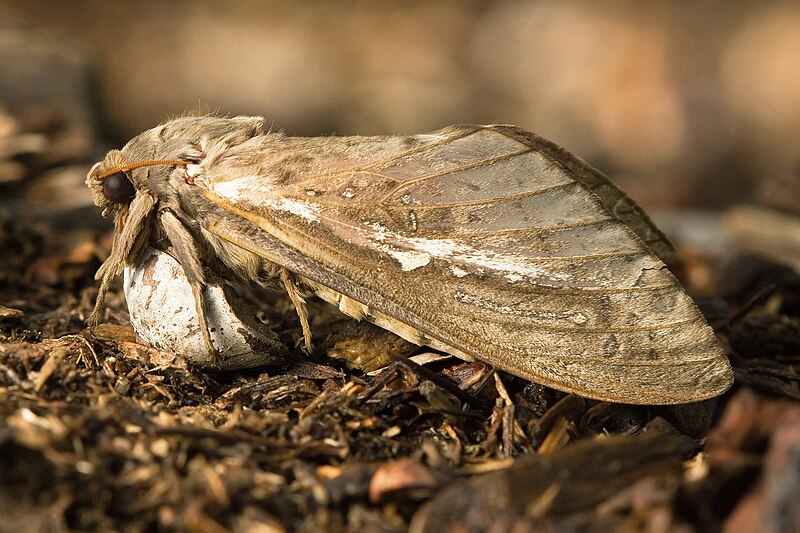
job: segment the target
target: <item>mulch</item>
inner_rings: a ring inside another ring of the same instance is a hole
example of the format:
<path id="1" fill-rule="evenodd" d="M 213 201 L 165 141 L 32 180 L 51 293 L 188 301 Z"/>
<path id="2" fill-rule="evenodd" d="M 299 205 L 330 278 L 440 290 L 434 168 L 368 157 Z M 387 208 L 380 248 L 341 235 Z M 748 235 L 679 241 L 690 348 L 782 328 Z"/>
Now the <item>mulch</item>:
<path id="1" fill-rule="evenodd" d="M 734 257 L 725 267 L 693 258 L 688 267 L 716 272 L 700 302 L 730 354 L 737 384 L 720 399 L 678 407 L 646 407 L 603 403 L 557 392 L 475 363 L 430 354 L 408 359 L 414 353 L 364 327 L 352 326 L 321 303 L 313 304 L 318 331 L 336 333 L 319 339 L 315 355 L 302 353 L 296 317 L 281 296 L 260 311 L 294 351 L 284 366 L 215 374 L 195 370 L 178 356 L 137 344 L 119 287 L 110 294 L 108 320 L 93 330 L 83 324 L 97 290 L 92 276 L 108 248 L 107 231 L 31 225 L 7 215 L 0 222 L 0 384 L 0 513 L 3 531 L 123 530 L 278 531 L 469 531 L 797 531 L 800 526 L 798 495 L 800 463 L 800 305 L 796 272 L 756 258 Z M 356 353 L 383 350 L 394 362 L 382 369 L 365 373 L 329 356 L 345 349 Z"/>

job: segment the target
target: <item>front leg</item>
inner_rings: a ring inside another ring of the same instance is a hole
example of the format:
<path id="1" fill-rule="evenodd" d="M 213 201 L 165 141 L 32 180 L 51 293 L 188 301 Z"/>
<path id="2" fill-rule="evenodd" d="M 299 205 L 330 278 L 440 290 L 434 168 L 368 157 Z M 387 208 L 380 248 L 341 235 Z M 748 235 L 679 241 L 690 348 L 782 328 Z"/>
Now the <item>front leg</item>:
<path id="1" fill-rule="evenodd" d="M 219 361 L 218 354 L 212 343 L 206 311 L 205 300 L 203 296 L 203 288 L 205 284 L 203 269 L 198 250 L 193 237 L 189 231 L 169 209 L 165 208 L 160 211 L 160 222 L 173 248 L 176 258 L 181 265 L 191 286 L 197 315 L 201 331 L 209 356 L 210 366 L 216 366 Z"/>

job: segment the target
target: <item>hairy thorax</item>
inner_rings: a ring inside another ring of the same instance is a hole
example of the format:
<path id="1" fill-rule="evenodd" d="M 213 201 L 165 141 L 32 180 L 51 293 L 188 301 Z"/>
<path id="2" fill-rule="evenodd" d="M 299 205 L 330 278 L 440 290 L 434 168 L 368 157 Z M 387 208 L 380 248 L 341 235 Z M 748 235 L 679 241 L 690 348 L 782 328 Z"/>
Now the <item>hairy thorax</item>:
<path id="1" fill-rule="evenodd" d="M 271 290 L 277 288 L 280 269 L 276 264 L 254 253 L 202 229 L 203 236 L 211 246 L 216 256 L 229 272 L 217 272 L 224 278 L 252 284 L 255 280 L 258 285 Z"/>

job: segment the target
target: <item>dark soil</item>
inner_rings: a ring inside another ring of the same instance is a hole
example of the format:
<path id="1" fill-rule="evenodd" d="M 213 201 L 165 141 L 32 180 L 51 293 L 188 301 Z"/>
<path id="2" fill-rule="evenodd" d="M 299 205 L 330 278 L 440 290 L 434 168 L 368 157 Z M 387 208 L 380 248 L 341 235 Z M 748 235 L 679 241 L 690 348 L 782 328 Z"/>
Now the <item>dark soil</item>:
<path id="1" fill-rule="evenodd" d="M 687 267 L 715 272 L 712 295 L 700 300 L 728 350 L 736 372 L 736 385 L 719 400 L 671 408 L 608 404 L 560 393 L 493 370 L 483 364 L 438 357 L 422 366 L 406 360 L 400 347 L 358 327 L 341 334 L 344 320 L 316 306 L 318 331 L 340 332 L 333 340 L 320 338 L 314 357 L 300 352 L 283 367 L 211 375 L 192 368 L 179 357 L 137 344 L 119 289 L 110 295 L 108 321 L 92 331 L 83 325 L 97 289 L 92 276 L 108 247 L 107 231 L 41 224 L 35 227 L 7 215 L 0 226 L 0 400 L 0 530 L 9 531 L 119 530 L 304 531 L 418 531 L 747 531 L 797 531 L 800 523 L 797 501 L 800 465 L 800 307 L 797 296 L 800 279 L 793 271 L 754 258 L 733 258 L 727 269 L 695 259 Z M 385 350 L 398 361 L 370 375 L 325 356 L 343 347 L 351 351 Z M 299 332 L 293 309 L 282 298 L 263 311 L 284 339 L 296 346 Z"/>

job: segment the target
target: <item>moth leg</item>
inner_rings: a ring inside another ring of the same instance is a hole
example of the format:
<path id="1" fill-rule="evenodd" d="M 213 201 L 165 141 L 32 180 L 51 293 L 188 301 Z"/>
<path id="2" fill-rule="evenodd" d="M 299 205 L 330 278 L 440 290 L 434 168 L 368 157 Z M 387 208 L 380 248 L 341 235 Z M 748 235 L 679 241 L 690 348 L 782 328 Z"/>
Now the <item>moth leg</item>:
<path id="1" fill-rule="evenodd" d="M 304 298 L 300 294 L 298 289 L 290 272 L 286 268 L 281 268 L 280 273 L 280 278 L 284 285 L 288 295 L 294 306 L 299 317 L 304 338 L 304 344 L 305 348 L 309 353 L 313 352 L 312 335 L 309 320 L 309 315 L 306 307 Z"/>
<path id="2" fill-rule="evenodd" d="M 131 203 L 126 221 L 118 215 L 115 220 L 114 241 L 110 255 L 98 270 L 95 276 L 96 280 L 102 280 L 98 293 L 95 306 L 87 321 L 90 326 L 96 326 L 100 319 L 106 295 L 112 280 L 122 273 L 126 260 L 140 243 L 142 236 L 146 234 L 147 219 L 156 203 L 155 198 L 148 194 L 138 193 Z"/>
<path id="3" fill-rule="evenodd" d="M 161 211 L 160 221 L 174 251 L 176 258 L 183 268 L 192 289 L 196 312 L 200 326 L 202 336 L 207 349 L 211 366 L 218 364 L 218 354 L 213 345 L 208 324 L 203 289 L 205 282 L 202 265 L 200 261 L 199 254 L 191 234 L 170 210 L 165 209 Z"/>
<path id="4" fill-rule="evenodd" d="M 206 314 L 205 303 L 203 292 L 203 286 L 198 283 L 190 281 L 198 320 L 202 337 L 209 356 L 211 366 L 216 365 L 219 361 L 217 352 L 213 345 Z"/>
<path id="5" fill-rule="evenodd" d="M 107 275 L 102 278 L 101 284 L 96 298 L 95 305 L 86 322 L 92 327 L 97 326 L 101 318 L 103 308 L 108 290 L 113 277 Z"/>

